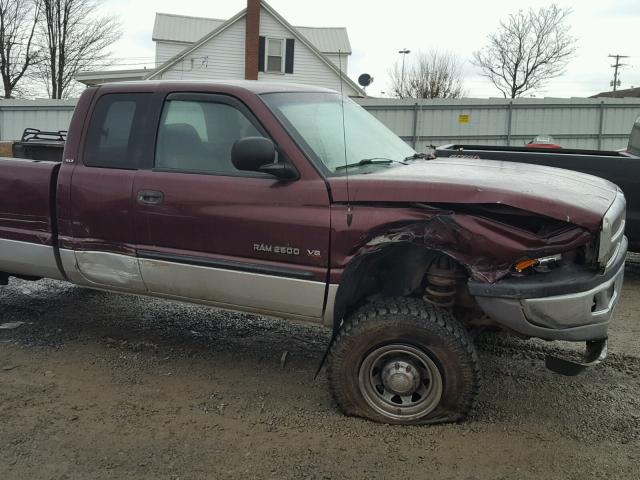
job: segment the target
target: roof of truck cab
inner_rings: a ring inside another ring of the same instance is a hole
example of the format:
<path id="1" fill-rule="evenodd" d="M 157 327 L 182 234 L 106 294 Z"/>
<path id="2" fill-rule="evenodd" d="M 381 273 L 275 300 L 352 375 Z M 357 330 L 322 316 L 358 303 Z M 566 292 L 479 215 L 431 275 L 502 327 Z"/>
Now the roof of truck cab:
<path id="1" fill-rule="evenodd" d="M 337 93 L 333 90 L 315 86 L 294 83 L 272 82 L 249 80 L 221 81 L 209 81 L 205 80 L 201 81 L 149 80 L 133 81 L 101 84 L 98 88 L 104 88 L 114 92 L 121 91 L 129 91 L 152 90 L 158 87 L 162 86 L 171 88 L 177 91 L 188 91 L 192 88 L 196 88 L 201 91 L 203 87 L 211 87 L 212 92 L 218 89 L 223 90 L 230 88 L 239 88 L 257 94 L 296 92 Z"/>

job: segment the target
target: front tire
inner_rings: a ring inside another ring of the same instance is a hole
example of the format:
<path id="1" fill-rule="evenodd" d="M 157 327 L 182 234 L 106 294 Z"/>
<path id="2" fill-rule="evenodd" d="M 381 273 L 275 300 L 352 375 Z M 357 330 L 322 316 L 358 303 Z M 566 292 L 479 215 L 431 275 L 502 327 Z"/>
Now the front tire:
<path id="1" fill-rule="evenodd" d="M 462 325 L 447 311 L 413 298 L 396 298 L 366 305 L 345 321 L 331 349 L 328 364 L 328 376 L 331 393 L 344 414 L 357 416 L 384 423 L 403 424 L 418 424 L 462 421 L 473 407 L 479 387 L 480 373 L 477 355 L 474 345 Z"/>

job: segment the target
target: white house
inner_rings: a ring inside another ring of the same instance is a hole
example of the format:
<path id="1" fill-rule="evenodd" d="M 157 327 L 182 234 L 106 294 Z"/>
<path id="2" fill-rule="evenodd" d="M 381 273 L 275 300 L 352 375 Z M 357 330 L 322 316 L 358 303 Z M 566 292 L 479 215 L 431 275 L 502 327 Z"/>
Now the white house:
<path id="1" fill-rule="evenodd" d="M 364 91 L 347 76 L 348 58 L 352 54 L 346 28 L 306 27 L 295 27 L 290 24 L 265 1 L 247 0 L 247 7 L 228 20 L 183 16 L 160 13 L 156 14 L 152 38 L 155 43 L 156 69 L 146 69 L 91 72 L 81 72 L 76 75 L 77 80 L 87 85 L 93 85 L 109 81 L 170 79 L 175 80 L 219 80 L 242 79 L 302 83 L 340 90 L 342 76 L 342 88 L 345 94 L 351 96 L 365 96 Z"/>

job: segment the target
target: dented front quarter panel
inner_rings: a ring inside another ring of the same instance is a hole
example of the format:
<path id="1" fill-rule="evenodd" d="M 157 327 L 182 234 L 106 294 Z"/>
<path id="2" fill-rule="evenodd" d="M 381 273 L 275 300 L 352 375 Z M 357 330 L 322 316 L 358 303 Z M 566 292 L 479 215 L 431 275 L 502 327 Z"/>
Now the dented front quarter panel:
<path id="1" fill-rule="evenodd" d="M 345 268 L 356 258 L 380 251 L 387 246 L 404 243 L 422 245 L 428 249 L 446 253 L 466 268 L 471 278 L 485 282 L 495 282 L 509 273 L 514 262 L 523 258 L 544 256 L 574 249 L 590 242 L 593 237 L 589 231 L 581 227 L 569 225 L 551 234 L 543 236 L 484 217 L 447 210 L 424 209 L 414 205 L 397 206 L 351 205 L 352 225 L 347 224 L 347 205 L 332 205 L 332 256 L 331 283 L 338 283 Z"/>
<path id="2" fill-rule="evenodd" d="M 379 250 L 386 245 L 402 243 L 420 244 L 446 253 L 465 266 L 473 279 L 485 282 L 494 282 L 507 274 L 515 261 L 528 257 L 538 257 L 568 251 L 591 242 L 600 229 L 603 217 L 619 193 L 616 186 L 600 178 L 561 169 L 514 163 L 478 160 L 472 162 L 447 160 L 443 161 L 422 161 L 405 165 L 380 167 L 373 171 L 357 170 L 345 177 L 328 178 L 332 194 L 332 244 L 331 281 L 338 281 L 349 262 L 360 255 Z M 470 210 L 489 205 L 516 209 L 523 215 L 546 219 L 556 227 L 549 233 L 546 229 L 537 233 L 498 220 L 488 212 L 480 215 Z M 346 205 L 352 206 L 352 224 L 347 226 Z M 428 207 L 443 207 L 450 210 L 437 210 Z"/>

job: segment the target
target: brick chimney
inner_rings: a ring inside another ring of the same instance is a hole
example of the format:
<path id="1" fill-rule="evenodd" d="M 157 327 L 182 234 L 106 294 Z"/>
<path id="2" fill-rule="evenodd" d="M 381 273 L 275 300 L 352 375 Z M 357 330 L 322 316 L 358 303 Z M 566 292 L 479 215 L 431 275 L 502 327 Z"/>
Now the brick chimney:
<path id="1" fill-rule="evenodd" d="M 250 80 L 258 80 L 258 75 L 259 39 L 260 17 L 260 0 L 247 0 L 246 16 L 245 21 L 245 79 Z"/>

